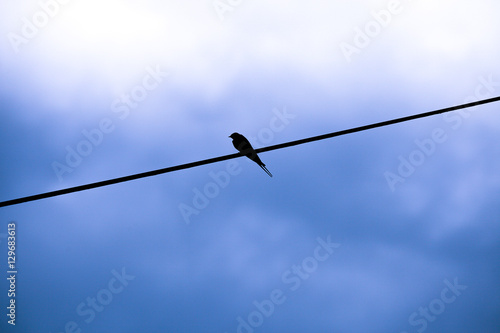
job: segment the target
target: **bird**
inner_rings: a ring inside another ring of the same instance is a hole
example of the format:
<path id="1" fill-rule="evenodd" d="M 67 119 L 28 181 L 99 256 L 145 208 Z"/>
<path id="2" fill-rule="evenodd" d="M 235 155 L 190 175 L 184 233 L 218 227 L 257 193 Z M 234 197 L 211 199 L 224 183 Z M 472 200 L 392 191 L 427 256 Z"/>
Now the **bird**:
<path id="1" fill-rule="evenodd" d="M 244 136 L 240 134 L 235 132 L 228 137 L 233 139 L 232 142 L 234 147 L 239 151 L 241 155 L 243 155 L 247 157 L 258 164 L 271 178 L 273 176 L 266 167 L 265 165 L 260 159 L 252 146 L 248 140 Z"/>

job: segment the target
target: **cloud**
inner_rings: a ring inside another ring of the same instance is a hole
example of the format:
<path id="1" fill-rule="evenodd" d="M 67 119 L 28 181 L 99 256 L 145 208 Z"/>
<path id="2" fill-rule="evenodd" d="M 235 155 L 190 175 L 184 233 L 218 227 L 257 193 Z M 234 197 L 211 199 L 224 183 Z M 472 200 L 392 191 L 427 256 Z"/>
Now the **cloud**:
<path id="1" fill-rule="evenodd" d="M 411 331 L 408 316 L 440 295 L 444 279 L 457 277 L 470 287 L 427 331 L 453 326 L 457 331 L 488 330 L 497 323 L 494 301 L 498 292 L 490 265 L 498 260 L 498 148 L 497 106 L 493 104 L 443 118 L 439 116 L 260 154 L 274 176 L 272 180 L 246 158 L 236 159 L 242 170 L 186 225 L 179 210 L 179 203 L 192 204 L 194 191 L 214 181 L 210 173 L 227 169 L 225 162 L 0 209 L 0 220 L 19 222 L 19 259 L 23 264 L 20 302 L 23 313 L 40 320 L 36 329 L 20 319 L 19 329 L 60 331 L 70 319 L 93 331 L 154 331 L 161 327 L 176 331 L 236 331 L 237 316 L 247 316 L 255 310 L 254 302 L 269 298 L 272 289 L 290 287 L 282 281 L 283 273 L 312 254 L 318 237 L 330 236 L 342 246 L 288 297 L 262 325 L 263 331 Z M 338 44 L 353 41 L 356 29 L 375 19 L 372 12 L 386 9 L 388 1 L 345 2 L 242 1 L 220 21 L 211 1 L 196 3 L 148 1 L 139 6 L 127 1 L 100 2 L 69 2 L 16 54 L 6 38 L 0 44 L 0 104 L 2 108 L 2 198 L 7 199 L 234 153 L 228 134 L 241 130 L 257 148 L 412 114 L 498 95 L 495 67 L 499 47 L 491 41 L 499 23 L 493 18 L 497 4 L 492 1 L 471 5 L 465 2 L 404 2 L 404 9 L 348 64 Z M 88 326 L 75 311 L 76 306 L 108 284 L 111 270 L 125 268 L 137 278 Z M 50 166 L 53 161 L 64 161 L 69 148 L 87 139 L 83 133 L 98 128 L 102 118 L 110 118 L 115 126 L 61 183 Z M 401 156 L 407 158 L 420 147 L 414 141 L 429 139 L 436 128 L 441 128 L 448 137 L 392 192 L 383 172 L 397 172 Z M 125 111 L 113 112 L 112 103 L 126 94 L 139 93 L 149 66 L 158 66 L 170 75 L 122 118 Z M 31 19 L 41 7 L 37 1 L 3 5 L 0 33 L 21 32 L 24 17 Z M 274 131 L 272 139 L 263 140 L 262 130 L 270 129 L 276 108 L 296 115 L 281 131 Z M 48 307 L 38 307 L 47 299 Z"/>

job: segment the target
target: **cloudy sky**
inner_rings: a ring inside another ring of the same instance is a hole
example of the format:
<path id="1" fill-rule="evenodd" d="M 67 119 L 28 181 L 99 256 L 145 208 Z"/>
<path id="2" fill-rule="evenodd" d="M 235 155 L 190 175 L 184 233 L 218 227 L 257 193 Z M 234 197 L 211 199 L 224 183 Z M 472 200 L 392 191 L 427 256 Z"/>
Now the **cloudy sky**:
<path id="1" fill-rule="evenodd" d="M 0 208 L 0 271 L 7 278 L 7 224 L 16 224 L 16 263 L 15 298 L 8 296 L 9 280 L 0 281 L 1 332 L 398 332 L 497 332 L 500 328 L 500 132 L 499 103 L 487 105 L 260 154 L 274 178 L 270 178 L 254 163 L 244 157 L 116 185 Z M 257 148 L 500 95 L 499 1 L 364 0 L 360 1 L 221 1 L 32 0 L 0 3 L 0 120 L 1 174 L 1 201 L 234 153 L 229 134 L 243 133 Z M 15 299 L 15 326 L 8 323 L 7 306 Z"/>

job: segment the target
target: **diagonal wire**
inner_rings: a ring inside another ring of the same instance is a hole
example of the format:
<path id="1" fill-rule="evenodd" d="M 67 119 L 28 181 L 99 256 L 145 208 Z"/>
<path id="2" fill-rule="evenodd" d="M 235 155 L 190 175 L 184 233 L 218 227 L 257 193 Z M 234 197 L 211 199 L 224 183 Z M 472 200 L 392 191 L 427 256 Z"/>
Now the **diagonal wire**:
<path id="1" fill-rule="evenodd" d="M 394 119 L 371 124 L 335 132 L 312 137 L 289 142 L 266 147 L 254 150 L 258 153 L 302 144 L 334 137 L 366 130 L 390 125 L 435 115 L 484 104 L 500 101 L 500 96 L 492 98 L 473 102 L 437 110 Z"/>
<path id="2" fill-rule="evenodd" d="M 0 202 L 0 207 L 9 206 L 22 203 L 86 190 L 134 180 L 166 173 L 213 163 L 235 158 L 243 156 L 237 153 L 227 155 L 203 160 L 141 173 L 97 182 L 68 188 L 19 198 Z M 500 96 L 482 100 L 427 112 L 366 125 L 330 133 L 275 145 L 257 149 L 255 149 L 256 153 L 280 149 L 339 136 L 394 124 L 431 116 L 443 113 L 490 103 L 500 101 Z"/>

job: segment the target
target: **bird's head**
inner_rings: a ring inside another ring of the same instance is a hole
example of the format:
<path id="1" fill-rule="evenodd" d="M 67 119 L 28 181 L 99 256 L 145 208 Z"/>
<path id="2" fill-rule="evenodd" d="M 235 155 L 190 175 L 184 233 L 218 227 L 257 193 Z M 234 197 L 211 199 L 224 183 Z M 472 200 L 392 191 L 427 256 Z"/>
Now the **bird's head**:
<path id="1" fill-rule="evenodd" d="M 236 133 L 232 133 L 229 137 L 233 139 L 234 139 L 240 135 L 241 134 L 234 132 Z"/>

